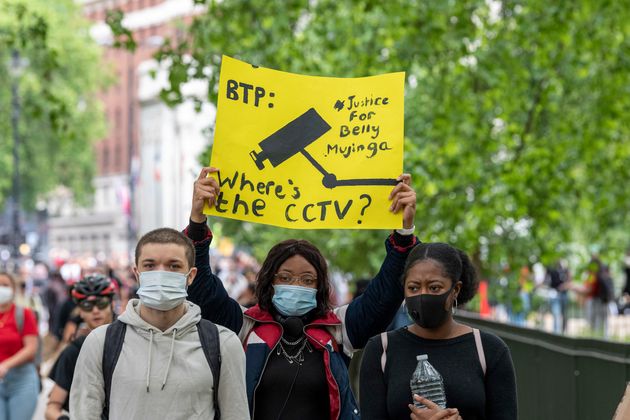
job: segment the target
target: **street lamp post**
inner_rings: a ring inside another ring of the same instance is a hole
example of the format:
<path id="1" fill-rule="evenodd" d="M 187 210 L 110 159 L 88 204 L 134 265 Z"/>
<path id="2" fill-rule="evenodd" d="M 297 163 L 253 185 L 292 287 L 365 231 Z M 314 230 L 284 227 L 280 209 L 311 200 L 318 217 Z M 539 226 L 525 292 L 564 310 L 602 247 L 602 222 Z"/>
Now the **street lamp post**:
<path id="1" fill-rule="evenodd" d="M 11 120 L 13 139 L 13 168 L 12 191 L 12 223 L 13 221 L 12 238 L 13 254 L 14 258 L 18 258 L 19 254 L 19 249 L 22 242 L 20 191 L 21 192 L 19 167 L 20 161 L 20 156 L 19 152 L 20 144 L 19 124 L 20 114 L 20 105 L 17 79 L 21 71 L 22 65 L 18 50 L 12 50 L 11 69 L 13 75 L 11 83 L 12 102 L 12 111 Z"/>
<path id="2" fill-rule="evenodd" d="M 137 236 L 135 221 L 135 178 L 136 166 L 134 160 L 134 155 L 135 151 L 134 142 L 135 104 L 135 68 L 135 55 L 132 50 L 128 55 L 127 79 L 128 111 L 128 127 L 127 135 L 128 157 L 128 170 L 129 208 L 128 212 L 127 237 L 128 255 L 130 259 L 134 249 Z"/>
<path id="3" fill-rule="evenodd" d="M 136 49 L 145 47 L 156 48 L 162 45 L 163 41 L 163 37 L 154 35 L 137 43 L 134 49 L 130 50 L 128 54 L 127 77 L 128 115 L 127 137 L 128 157 L 128 172 L 129 208 L 127 230 L 128 255 L 133 259 L 133 251 L 137 242 L 138 230 L 136 222 L 135 202 L 136 186 L 136 182 L 139 170 L 139 162 L 137 157 L 135 156 L 137 151 L 135 146 L 136 138 L 136 112 L 138 108 L 137 94 L 138 86 L 137 82 L 136 65 L 137 58 Z"/>

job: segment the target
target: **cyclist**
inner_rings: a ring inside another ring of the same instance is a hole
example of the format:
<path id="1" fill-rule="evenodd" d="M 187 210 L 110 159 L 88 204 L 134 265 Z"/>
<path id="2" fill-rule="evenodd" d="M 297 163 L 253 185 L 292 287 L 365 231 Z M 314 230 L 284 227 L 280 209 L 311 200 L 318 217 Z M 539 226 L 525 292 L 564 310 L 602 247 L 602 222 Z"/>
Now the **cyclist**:
<path id="1" fill-rule="evenodd" d="M 76 283 L 72 290 L 72 297 L 79 310 L 80 317 L 84 322 L 89 332 L 99 326 L 111 323 L 114 319 L 113 304 L 113 298 L 115 291 L 115 286 L 110 278 L 100 274 L 89 274 Z M 87 335 L 86 333 L 71 342 L 60 355 L 52 369 L 49 376 L 55 383 L 50 393 L 45 414 L 46 420 L 65 420 L 69 418 L 64 412 L 69 412 L 69 395 L 76 363 L 80 350 Z"/>

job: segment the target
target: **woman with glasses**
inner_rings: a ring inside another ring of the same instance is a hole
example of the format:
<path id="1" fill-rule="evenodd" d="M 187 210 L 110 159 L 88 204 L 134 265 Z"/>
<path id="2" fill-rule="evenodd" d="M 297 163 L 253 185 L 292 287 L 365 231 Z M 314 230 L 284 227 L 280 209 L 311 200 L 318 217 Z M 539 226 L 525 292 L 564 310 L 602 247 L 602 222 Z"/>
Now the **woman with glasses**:
<path id="1" fill-rule="evenodd" d="M 359 419 L 358 407 L 351 390 L 347 367 L 354 351 L 362 348 L 370 337 L 384 331 L 396 313 L 403 299 L 403 290 L 399 281 L 407 254 L 419 242 L 413 234 L 416 196 L 410 185 L 410 175 L 402 174 L 389 196 L 392 203 L 389 211 L 402 215 L 404 229 L 392 232 L 385 242 L 386 256 L 379 272 L 362 295 L 347 305 L 333 309 L 331 299 L 332 287 L 328 276 L 326 259 L 314 245 L 304 240 L 290 239 L 279 243 L 270 250 L 257 276 L 256 291 L 257 305 L 247 309 L 242 307 L 228 296 L 219 278 L 211 272 L 208 250 L 212 235 L 207 226 L 203 209 L 205 204 L 214 206 L 220 188 L 215 179 L 206 176 L 217 169 L 204 168 L 195 183 L 190 223 L 186 232 L 196 245 L 197 280 L 188 288 L 189 299 L 201 307 L 203 317 L 237 331 L 245 349 L 247 359 L 246 380 L 250 413 L 253 420 L 282 419 L 316 420 L 329 419 Z"/>
<path id="2" fill-rule="evenodd" d="M 35 410 L 39 391 L 39 377 L 34 362 L 38 344 L 38 333 L 36 317 L 30 309 L 18 306 L 14 303 L 17 286 L 15 278 L 6 272 L 0 272 L 0 420 L 30 420 Z"/>
<path id="3" fill-rule="evenodd" d="M 78 307 L 80 316 L 87 326 L 88 332 L 102 325 L 111 323 L 114 317 L 113 306 L 113 299 L 116 288 L 110 278 L 100 274 L 93 274 L 85 277 L 75 284 L 72 291 L 72 296 Z M 50 377 L 55 383 L 50 393 L 45 414 L 46 420 L 65 420 L 69 418 L 63 413 L 69 411 L 69 393 L 71 388 L 74 371 L 78 356 L 87 333 L 71 342 L 60 355 L 51 371 Z"/>

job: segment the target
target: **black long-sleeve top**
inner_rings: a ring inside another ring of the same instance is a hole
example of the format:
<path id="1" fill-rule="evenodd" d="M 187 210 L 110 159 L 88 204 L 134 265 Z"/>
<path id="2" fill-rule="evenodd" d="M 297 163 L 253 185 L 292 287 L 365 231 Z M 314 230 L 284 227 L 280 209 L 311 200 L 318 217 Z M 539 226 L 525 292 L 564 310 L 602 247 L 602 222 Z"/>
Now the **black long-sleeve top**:
<path id="1" fill-rule="evenodd" d="M 513 420 L 517 418 L 516 384 L 514 368 L 508 347 L 500 338 L 492 334 L 481 332 L 481 336 L 488 370 L 484 376 L 472 332 L 455 338 L 440 340 L 424 339 L 412 333 L 405 327 L 389 333 L 388 340 L 386 364 L 384 374 L 381 365 L 381 358 L 383 350 L 380 335 L 370 339 L 364 351 L 360 373 L 360 403 L 362 420 L 378 420 L 409 419 L 410 413 L 408 406 L 412 401 L 410 386 L 410 379 L 417 364 L 416 355 L 427 354 L 429 361 L 443 377 L 448 408 L 458 408 L 461 417 L 466 420 L 482 419 L 489 420 Z"/>

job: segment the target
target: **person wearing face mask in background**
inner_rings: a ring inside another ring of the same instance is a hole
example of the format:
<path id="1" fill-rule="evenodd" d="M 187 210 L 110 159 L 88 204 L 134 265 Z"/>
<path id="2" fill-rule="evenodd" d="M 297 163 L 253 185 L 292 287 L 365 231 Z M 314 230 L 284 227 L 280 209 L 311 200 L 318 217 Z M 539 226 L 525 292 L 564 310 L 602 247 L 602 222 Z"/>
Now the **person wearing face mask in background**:
<path id="1" fill-rule="evenodd" d="M 31 310 L 14 304 L 17 284 L 14 277 L 7 272 L 0 272 L 0 420 L 30 420 L 35 410 L 39 391 L 39 377 L 34 362 L 38 344 L 38 332 L 36 318 Z"/>
<path id="2" fill-rule="evenodd" d="M 110 278 L 100 274 L 92 274 L 84 277 L 75 284 L 72 291 L 72 297 L 79 310 L 79 315 L 90 331 L 102 325 L 111 323 L 114 319 L 113 302 L 115 291 L 115 286 Z M 78 356 L 86 336 L 82 335 L 71 342 L 59 356 L 54 365 L 49 376 L 55 383 L 49 395 L 45 415 L 45 420 L 68 420 L 67 412 L 69 408 L 69 393 Z"/>
<path id="3" fill-rule="evenodd" d="M 408 252 L 419 242 L 413 234 L 416 198 L 407 174 L 401 175 L 390 194 L 391 211 L 402 215 L 404 229 L 393 232 L 386 240 L 387 254 L 380 270 L 362 295 L 347 305 L 333 309 L 330 300 L 331 286 L 327 271 L 327 263 L 318 249 L 308 241 L 291 239 L 279 243 L 270 250 L 258 273 L 255 293 L 258 304 L 248 309 L 230 299 L 219 278 L 211 272 L 208 250 L 212 235 L 206 224 L 206 217 L 203 213 L 204 204 L 214 205 L 220 189 L 216 179 L 207 177 L 215 168 L 204 168 L 195 182 L 190 223 L 185 232 L 196 243 L 198 278 L 189 289 L 189 298 L 200 305 L 203 317 L 237 331 L 246 351 L 247 363 L 247 390 L 251 415 L 254 420 L 288 420 L 359 419 L 359 411 L 350 387 L 347 366 L 354 351 L 362 348 L 370 337 L 386 329 L 403 300 L 403 291 L 399 281 Z"/>
<path id="4" fill-rule="evenodd" d="M 219 409 L 222 420 L 243 420 L 249 418 L 245 387 L 245 359 L 243 349 L 236 335 L 228 329 L 217 325 L 220 354 L 220 375 L 214 378 L 209 354 L 201 338 L 209 322 L 201 320 L 200 310 L 198 306 L 186 300 L 187 288 L 196 276 L 197 270 L 194 266 L 195 251 L 192 242 L 182 233 L 169 228 L 160 228 L 145 234 L 136 245 L 134 273 L 139 280 L 138 299 L 130 299 L 124 313 L 112 325 L 96 328 L 85 340 L 77 362 L 70 394 L 70 412 L 73 418 L 84 420 L 105 418 L 116 419 L 217 419 Z M 103 354 L 107 357 L 115 346 L 110 345 L 117 335 L 107 332 L 122 331 L 116 360 L 110 370 L 111 386 L 107 387 L 106 363 Z"/>
<path id="5" fill-rule="evenodd" d="M 443 243 L 424 243 L 415 248 L 408 257 L 402 278 L 407 309 L 413 324 L 370 339 L 364 351 L 360 373 L 361 410 L 363 420 L 410 419 L 459 419 L 512 420 L 517 418 L 516 381 L 511 356 L 507 345 L 497 336 L 476 330 L 455 321 L 452 316 L 457 306 L 469 302 L 477 292 L 478 282 L 475 270 L 469 258 L 463 251 Z M 423 398 L 413 397 L 428 407 L 422 409 L 412 406 L 410 380 L 417 364 L 416 355 L 427 354 L 429 363 L 442 375 L 448 409 L 441 409 L 434 403 Z"/>

